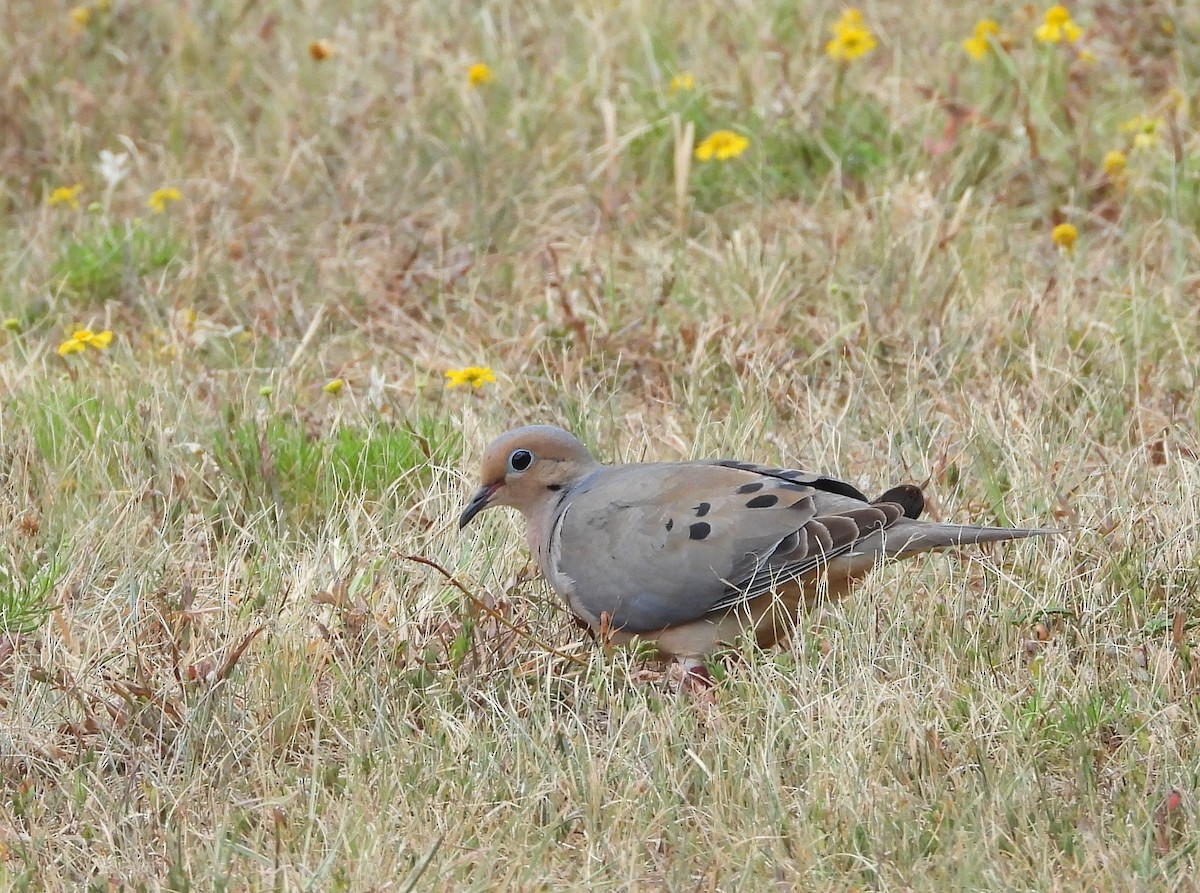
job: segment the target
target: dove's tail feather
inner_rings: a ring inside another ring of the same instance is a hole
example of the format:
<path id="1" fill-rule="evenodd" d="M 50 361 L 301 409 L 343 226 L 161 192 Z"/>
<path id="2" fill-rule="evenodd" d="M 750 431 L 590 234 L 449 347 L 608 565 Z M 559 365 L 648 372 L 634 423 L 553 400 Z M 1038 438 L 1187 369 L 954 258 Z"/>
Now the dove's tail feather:
<path id="1" fill-rule="evenodd" d="M 883 550 L 888 557 L 901 558 L 922 552 L 955 546 L 991 543 L 1030 537 L 1057 534 L 1062 531 L 1048 528 L 1008 528 L 971 525 L 962 525 L 903 520 L 882 532 Z"/>

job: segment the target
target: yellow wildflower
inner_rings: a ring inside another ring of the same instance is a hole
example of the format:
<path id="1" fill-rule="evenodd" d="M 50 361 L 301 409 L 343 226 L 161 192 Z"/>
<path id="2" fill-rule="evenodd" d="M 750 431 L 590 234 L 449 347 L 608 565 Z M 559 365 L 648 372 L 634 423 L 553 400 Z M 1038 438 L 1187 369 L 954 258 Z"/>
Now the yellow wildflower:
<path id="1" fill-rule="evenodd" d="M 445 372 L 448 387 L 453 388 L 466 385 L 470 385 L 477 389 L 488 383 L 496 381 L 493 371 L 488 367 L 469 366 L 461 369 L 452 369 Z"/>
<path id="2" fill-rule="evenodd" d="M 1055 4 L 1045 12 L 1043 24 L 1038 27 L 1035 33 L 1036 38 L 1043 43 L 1054 44 L 1063 42 L 1074 43 L 1082 36 L 1082 29 L 1073 21 L 1069 12 L 1065 6 Z"/>
<path id="3" fill-rule="evenodd" d="M 16 333 L 20 331 L 21 327 L 20 320 L 14 317 L 8 317 L 3 322 L 3 328 L 8 331 Z"/>
<path id="4" fill-rule="evenodd" d="M 1125 153 L 1119 150 L 1111 150 L 1105 154 L 1102 163 L 1103 171 L 1109 178 L 1114 179 L 1121 176 L 1124 172 L 1127 164 L 1127 157 Z"/>
<path id="5" fill-rule="evenodd" d="M 670 92 L 692 91 L 695 87 L 695 80 L 693 74 L 688 72 L 675 75 L 670 82 Z"/>
<path id="6" fill-rule="evenodd" d="M 102 351 L 110 346 L 113 336 L 111 331 L 104 331 L 96 333 L 88 329 L 81 329 L 74 331 L 70 338 L 60 344 L 57 350 L 60 356 L 66 356 L 72 353 L 82 352 L 89 346 Z"/>
<path id="7" fill-rule="evenodd" d="M 992 48 L 992 42 L 989 38 L 999 40 L 1001 33 L 1000 25 L 992 19 L 982 19 L 976 23 L 972 37 L 963 41 L 963 48 L 974 60 L 982 60 Z"/>
<path id="8" fill-rule="evenodd" d="M 863 22 L 862 14 L 856 8 L 846 9 L 830 29 L 834 37 L 826 45 L 826 53 L 832 58 L 844 61 L 850 61 L 861 57 L 876 47 L 877 43 L 873 35 Z"/>
<path id="9" fill-rule="evenodd" d="M 325 393 L 332 394 L 336 394 L 341 391 L 345 384 L 344 379 L 336 378 L 326 383 L 322 388 Z"/>
<path id="10" fill-rule="evenodd" d="M 748 148 L 749 144 L 748 138 L 732 131 L 726 130 L 719 130 L 714 132 L 701 141 L 695 150 L 695 155 L 699 160 L 706 161 L 713 159 L 722 161 L 738 157 Z"/>
<path id="11" fill-rule="evenodd" d="M 1133 133 L 1133 149 L 1147 149 L 1152 147 L 1160 141 L 1160 131 L 1164 123 L 1161 118 L 1138 115 L 1120 124 L 1118 129 L 1123 133 Z"/>
<path id="12" fill-rule="evenodd" d="M 471 65 L 467 71 L 468 81 L 471 87 L 476 87 L 490 83 L 493 77 L 489 66 L 482 62 L 478 62 Z"/>
<path id="13" fill-rule="evenodd" d="M 182 195 L 178 189 L 171 187 L 166 187 L 155 190 L 147 201 L 147 205 L 154 213 L 164 213 L 169 202 L 176 202 L 182 200 Z"/>
<path id="14" fill-rule="evenodd" d="M 1076 57 L 1080 63 L 1087 65 L 1095 64 L 1098 60 L 1098 58 L 1092 50 L 1085 48 L 1079 50 Z"/>
<path id="15" fill-rule="evenodd" d="M 335 53 L 335 47 L 328 39 L 320 39 L 310 43 L 308 49 L 310 57 L 315 61 L 320 62 L 325 60 Z"/>
<path id="16" fill-rule="evenodd" d="M 1071 253 L 1074 249 L 1078 236 L 1078 230 L 1073 224 L 1066 223 L 1056 225 L 1052 231 L 1052 240 L 1054 244 L 1067 253 Z"/>
<path id="17" fill-rule="evenodd" d="M 91 11 L 86 5 L 82 5 L 72 8 L 69 12 L 69 16 L 74 27 L 78 30 L 84 29 L 89 23 L 91 16 Z"/>
<path id="18" fill-rule="evenodd" d="M 68 205 L 73 209 L 79 209 L 79 203 L 78 197 L 83 188 L 82 185 L 77 184 L 69 187 L 65 186 L 58 187 L 51 191 L 47 199 L 47 203 L 51 206 Z"/>

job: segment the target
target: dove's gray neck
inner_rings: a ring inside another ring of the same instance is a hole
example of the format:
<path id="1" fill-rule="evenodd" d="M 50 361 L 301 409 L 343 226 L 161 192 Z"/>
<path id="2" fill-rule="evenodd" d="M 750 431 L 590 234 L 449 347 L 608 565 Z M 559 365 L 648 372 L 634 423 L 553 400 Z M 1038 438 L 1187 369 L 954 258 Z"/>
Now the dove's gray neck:
<path id="1" fill-rule="evenodd" d="M 527 515 L 527 542 L 541 563 L 546 556 L 539 554 L 539 548 L 546 548 L 557 525 L 573 499 L 588 490 L 607 467 L 596 463 L 580 477 L 573 482 L 562 484 L 560 489 L 548 489 L 545 496 L 531 513 Z"/>

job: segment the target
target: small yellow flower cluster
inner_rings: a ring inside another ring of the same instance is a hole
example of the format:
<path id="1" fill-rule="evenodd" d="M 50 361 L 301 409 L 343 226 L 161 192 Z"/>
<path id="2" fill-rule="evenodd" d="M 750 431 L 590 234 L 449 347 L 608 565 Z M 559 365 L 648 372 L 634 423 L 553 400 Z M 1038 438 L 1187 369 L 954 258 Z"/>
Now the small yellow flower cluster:
<path id="1" fill-rule="evenodd" d="M 1051 234 L 1053 243 L 1066 253 L 1072 253 L 1078 238 L 1078 230 L 1074 225 L 1067 223 L 1061 223 L 1054 227 Z"/>
<path id="2" fill-rule="evenodd" d="M 1130 154 L 1134 152 L 1144 152 L 1158 145 L 1162 140 L 1161 132 L 1165 125 L 1163 118 L 1143 115 L 1138 115 L 1121 123 L 1118 127 L 1119 131 L 1131 137 L 1128 150 L 1116 149 L 1109 150 L 1102 159 L 1101 166 L 1105 177 L 1113 184 L 1119 187 L 1124 184 Z"/>
<path id="3" fill-rule="evenodd" d="M 1125 171 L 1127 163 L 1127 157 L 1125 153 L 1119 150 L 1111 150 L 1105 154 L 1102 163 L 1102 167 L 1105 174 L 1110 180 L 1116 180 L 1122 177 Z"/>
<path id="4" fill-rule="evenodd" d="M 171 187 L 166 187 L 155 190 L 147 201 L 147 207 L 151 209 L 154 213 L 165 213 L 168 203 L 180 201 L 183 197 L 178 189 Z"/>
<path id="5" fill-rule="evenodd" d="M 67 205 L 74 210 L 79 209 L 79 202 L 78 198 L 83 189 L 82 184 L 77 184 L 72 186 L 60 186 L 51 191 L 47 199 L 47 204 L 51 206 Z"/>
<path id="6" fill-rule="evenodd" d="M 1119 129 L 1121 133 L 1132 134 L 1132 146 L 1134 150 L 1151 148 L 1159 143 L 1161 139 L 1160 132 L 1164 125 L 1163 118 L 1138 115 L 1120 124 Z"/>
<path id="7" fill-rule="evenodd" d="M 452 388 L 469 385 L 479 389 L 486 383 L 496 382 L 496 378 L 492 370 L 488 367 L 469 366 L 461 369 L 452 369 L 445 372 L 448 387 Z"/>
<path id="8" fill-rule="evenodd" d="M 671 79 L 669 87 L 671 93 L 690 91 L 694 90 L 695 86 L 695 80 L 694 75 L 688 72 L 684 72 L 676 75 Z"/>
<path id="9" fill-rule="evenodd" d="M 695 150 L 695 157 L 703 162 L 714 159 L 722 161 L 738 157 L 749 147 L 749 138 L 729 130 L 719 130 L 714 132 L 701 141 Z"/>
<path id="10" fill-rule="evenodd" d="M 102 351 L 110 346 L 113 336 L 111 331 L 104 331 L 96 333 L 88 329 L 82 329 L 74 331 L 70 338 L 60 344 L 57 351 L 60 356 L 66 356 L 70 354 L 84 351 L 88 346 Z"/>
<path id="11" fill-rule="evenodd" d="M 322 386 L 322 391 L 329 394 L 336 394 L 342 390 L 345 384 L 344 379 L 340 378 L 335 378 Z"/>
<path id="12" fill-rule="evenodd" d="M 870 30 L 865 26 L 861 12 L 854 7 L 844 11 L 830 29 L 833 37 L 826 45 L 826 52 L 831 58 L 842 61 L 851 61 L 866 55 L 878 45 Z"/>
<path id="13" fill-rule="evenodd" d="M 468 67 L 467 74 L 468 82 L 471 87 L 477 87 L 488 84 L 492 81 L 493 77 L 490 67 L 483 62 L 477 62 Z"/>
<path id="14" fill-rule="evenodd" d="M 1037 40 L 1045 44 L 1076 43 L 1083 35 L 1083 30 L 1073 20 L 1068 9 L 1062 5 L 1055 5 L 1045 11 L 1042 24 L 1037 27 L 1035 34 Z M 1008 38 L 1004 35 L 998 22 L 988 17 L 976 22 L 972 36 L 963 41 L 962 46 L 965 52 L 976 61 L 982 60 L 998 45 L 1006 45 Z M 1077 53 L 1080 61 L 1087 63 L 1095 62 L 1096 57 L 1090 50 L 1082 49 Z"/>
<path id="15" fill-rule="evenodd" d="M 985 18 L 976 23 L 972 37 L 964 40 L 962 45 L 965 52 L 977 61 L 983 59 L 993 48 L 993 41 L 1000 42 L 1001 38 L 1001 27 L 995 20 Z"/>
<path id="16" fill-rule="evenodd" d="M 1074 43 L 1082 37 L 1083 31 L 1073 20 L 1067 8 L 1062 5 L 1054 5 L 1045 12 L 1043 23 L 1036 29 L 1035 36 L 1040 42 L 1048 44 L 1067 43 Z"/>

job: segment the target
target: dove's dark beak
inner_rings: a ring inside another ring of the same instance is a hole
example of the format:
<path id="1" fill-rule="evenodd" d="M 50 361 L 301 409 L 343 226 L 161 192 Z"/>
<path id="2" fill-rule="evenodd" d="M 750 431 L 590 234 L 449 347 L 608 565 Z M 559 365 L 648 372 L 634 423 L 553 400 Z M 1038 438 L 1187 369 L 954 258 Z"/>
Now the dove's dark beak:
<path id="1" fill-rule="evenodd" d="M 490 499 L 496 491 L 502 486 L 502 482 L 482 486 L 474 495 L 460 516 L 458 526 L 460 530 L 466 527 L 476 515 L 488 507 Z"/>

